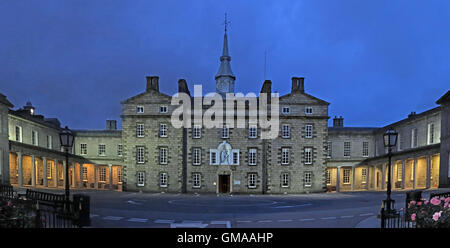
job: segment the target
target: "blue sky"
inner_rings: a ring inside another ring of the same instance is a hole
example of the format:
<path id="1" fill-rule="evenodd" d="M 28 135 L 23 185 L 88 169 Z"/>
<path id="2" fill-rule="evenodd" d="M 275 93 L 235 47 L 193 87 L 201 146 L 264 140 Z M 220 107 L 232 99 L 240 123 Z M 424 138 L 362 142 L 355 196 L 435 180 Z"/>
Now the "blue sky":
<path id="1" fill-rule="evenodd" d="M 192 91 L 194 84 L 203 84 L 204 92 L 215 91 L 214 76 L 218 71 L 223 38 L 223 21 L 225 11 L 231 23 L 228 29 L 228 36 L 232 70 L 236 76 L 236 92 L 259 92 L 264 80 L 264 51 L 267 50 L 267 78 L 273 81 L 272 89 L 282 94 L 290 93 L 292 76 L 304 76 L 306 92 L 331 103 L 329 110 L 330 117 L 343 116 L 345 126 L 382 126 L 404 118 L 412 111 L 421 112 L 437 106 L 434 102 L 450 88 L 450 0 L 413 1 L 358 0 L 248 1 L 172 1 L 56 0 L 1 0 L 0 5 L 0 89 L 17 108 L 31 101 L 39 114 L 58 118 L 63 124 L 75 129 L 104 129 L 106 119 L 120 119 L 121 108 L 120 101 L 145 91 L 147 74 L 160 76 L 160 90 L 170 95 L 176 92 L 178 79 L 185 78 Z"/>

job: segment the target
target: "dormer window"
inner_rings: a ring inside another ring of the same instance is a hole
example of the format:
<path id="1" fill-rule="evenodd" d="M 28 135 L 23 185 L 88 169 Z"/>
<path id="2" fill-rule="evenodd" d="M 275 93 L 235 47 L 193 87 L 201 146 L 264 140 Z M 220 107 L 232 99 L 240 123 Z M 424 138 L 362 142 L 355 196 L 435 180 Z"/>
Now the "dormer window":
<path id="1" fill-rule="evenodd" d="M 142 106 L 137 106 L 136 111 L 136 113 L 141 114 L 139 113 L 144 113 L 144 107 Z"/>
<path id="2" fill-rule="evenodd" d="M 313 108 L 311 107 L 306 107 L 305 110 L 305 114 L 307 114 L 308 115 L 313 113 Z"/>
<path id="3" fill-rule="evenodd" d="M 290 107 L 282 107 L 282 114 L 290 114 Z"/>
<path id="4" fill-rule="evenodd" d="M 166 106 L 160 106 L 160 113 L 167 113 L 168 111 L 168 107 Z"/>

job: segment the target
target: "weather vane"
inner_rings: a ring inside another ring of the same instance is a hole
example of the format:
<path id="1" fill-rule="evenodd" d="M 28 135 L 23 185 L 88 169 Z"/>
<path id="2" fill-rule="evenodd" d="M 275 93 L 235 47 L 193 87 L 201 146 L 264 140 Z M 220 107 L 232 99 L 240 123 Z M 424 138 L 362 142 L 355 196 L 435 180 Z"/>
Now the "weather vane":
<path id="1" fill-rule="evenodd" d="M 227 13 L 225 13 L 225 20 L 223 24 L 224 24 L 225 28 L 225 33 L 227 30 L 227 25 L 232 22 L 227 21 Z"/>

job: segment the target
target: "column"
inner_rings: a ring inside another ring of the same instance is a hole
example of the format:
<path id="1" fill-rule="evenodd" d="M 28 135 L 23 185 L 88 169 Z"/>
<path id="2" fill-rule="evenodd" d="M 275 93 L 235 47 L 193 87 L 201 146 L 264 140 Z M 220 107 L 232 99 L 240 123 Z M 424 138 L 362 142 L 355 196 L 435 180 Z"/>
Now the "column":
<path id="1" fill-rule="evenodd" d="M 417 162 L 417 158 L 414 158 L 413 166 L 412 170 L 413 168 L 413 189 L 417 188 L 416 187 L 416 170 Z"/>
<path id="2" fill-rule="evenodd" d="M 109 166 L 109 188 L 112 189 L 113 189 L 113 180 L 112 175 L 113 177 L 112 168 L 112 164 L 107 165 Z"/>
<path id="3" fill-rule="evenodd" d="M 47 158 L 45 157 L 43 157 L 43 182 L 44 186 L 43 184 L 44 187 L 48 187 L 47 172 L 48 174 L 47 167 Z"/>
<path id="4" fill-rule="evenodd" d="M 36 185 L 36 164 L 35 155 L 30 156 L 32 157 L 31 163 L 32 165 L 31 169 L 32 167 L 31 178 L 32 184 L 31 186 L 35 187 Z"/>
<path id="5" fill-rule="evenodd" d="M 54 161 L 54 171 L 53 175 L 54 181 L 54 185 L 57 189 L 58 185 L 58 161 L 56 158 Z"/>
<path id="6" fill-rule="evenodd" d="M 373 176 L 372 174 L 373 182 L 373 189 L 376 190 L 377 190 L 377 186 L 376 181 L 377 180 L 376 176 L 377 172 L 376 174 L 377 166 L 375 165 L 371 167 L 373 167 Z"/>
<path id="7" fill-rule="evenodd" d="M 366 179 L 366 190 L 369 190 L 370 186 L 370 168 L 368 165 L 366 169 L 367 170 Z"/>
<path id="8" fill-rule="evenodd" d="M 75 162 L 72 162 L 71 169 L 72 167 L 72 188 L 75 188 L 76 186 L 76 166 Z"/>
<path id="9" fill-rule="evenodd" d="M 68 176 L 66 172 L 66 166 L 68 166 L 65 159 L 64 161 L 63 159 L 63 176 L 64 174 L 63 179 L 63 188 L 67 187 L 66 186 L 66 180 L 68 180 Z"/>
<path id="10" fill-rule="evenodd" d="M 404 189 L 405 189 L 405 174 L 406 160 L 402 160 L 402 179 L 401 188 Z"/>
<path id="11" fill-rule="evenodd" d="M 382 164 L 382 170 L 381 185 L 381 189 L 383 190 L 385 189 L 386 177 L 386 164 Z"/>
<path id="12" fill-rule="evenodd" d="M 430 179 L 431 171 L 431 158 L 432 157 L 428 156 L 426 158 L 426 187 L 427 189 L 430 188 L 431 183 Z"/>
<path id="13" fill-rule="evenodd" d="M 336 188 L 336 192 L 340 192 L 340 170 L 341 166 L 338 166 L 337 169 L 337 173 Z"/>
<path id="14" fill-rule="evenodd" d="M 352 166 L 352 181 L 351 190 L 354 191 L 355 179 L 355 166 Z"/>
<path id="15" fill-rule="evenodd" d="M 96 164 L 94 164 L 94 188 L 97 189 L 98 189 L 98 182 L 97 175 L 98 165 Z"/>
<path id="16" fill-rule="evenodd" d="M 22 158 L 22 154 L 21 152 L 17 152 L 18 164 L 18 183 L 19 187 L 22 187 L 23 185 L 23 171 Z"/>
<path id="17" fill-rule="evenodd" d="M 79 163 L 79 172 L 80 184 L 80 188 L 83 188 L 83 164 L 81 163 Z"/>

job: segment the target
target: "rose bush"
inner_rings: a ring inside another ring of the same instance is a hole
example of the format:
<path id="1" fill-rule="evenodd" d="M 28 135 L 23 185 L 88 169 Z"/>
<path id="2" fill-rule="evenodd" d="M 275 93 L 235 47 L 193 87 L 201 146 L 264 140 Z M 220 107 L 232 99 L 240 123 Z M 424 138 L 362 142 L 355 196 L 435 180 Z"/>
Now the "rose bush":
<path id="1" fill-rule="evenodd" d="M 423 199 L 417 202 L 413 201 L 409 202 L 407 211 L 409 216 L 410 220 L 416 223 L 416 227 L 421 228 L 450 228 L 450 197 L 445 198 L 434 197 L 430 201 Z"/>
<path id="2" fill-rule="evenodd" d="M 33 205 L 29 204 L 25 204 L 16 199 L 10 199 L 0 198 L 0 228 L 15 228 L 30 227 L 34 227 L 34 219 L 33 217 L 34 213 L 34 209 Z"/>

